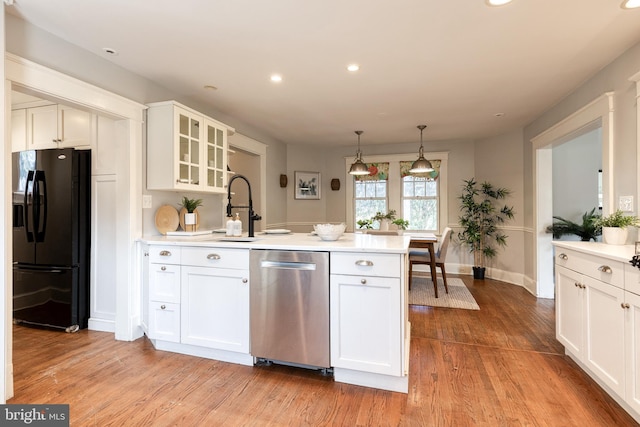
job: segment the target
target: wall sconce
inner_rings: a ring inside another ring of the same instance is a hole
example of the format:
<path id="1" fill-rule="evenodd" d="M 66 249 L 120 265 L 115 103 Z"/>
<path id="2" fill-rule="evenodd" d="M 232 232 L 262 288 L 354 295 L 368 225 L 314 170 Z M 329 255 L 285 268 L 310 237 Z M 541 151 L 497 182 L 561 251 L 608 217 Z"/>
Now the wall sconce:
<path id="1" fill-rule="evenodd" d="M 285 188 L 287 186 L 288 182 L 288 180 L 287 175 L 281 173 L 279 181 L 280 185 L 281 188 Z"/>
<path id="2" fill-rule="evenodd" d="M 331 180 L 330 184 L 333 191 L 338 191 L 340 188 L 340 180 L 337 178 L 335 178 Z"/>

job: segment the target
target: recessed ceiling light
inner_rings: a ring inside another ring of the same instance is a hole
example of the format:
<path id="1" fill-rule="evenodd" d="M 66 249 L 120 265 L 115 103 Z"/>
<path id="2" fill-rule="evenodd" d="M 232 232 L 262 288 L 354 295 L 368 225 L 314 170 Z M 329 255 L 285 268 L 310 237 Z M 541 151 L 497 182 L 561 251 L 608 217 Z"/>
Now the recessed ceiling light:
<path id="1" fill-rule="evenodd" d="M 118 52 L 114 49 L 105 47 L 105 48 L 102 49 L 104 52 L 110 55 L 118 55 Z"/>
<path id="2" fill-rule="evenodd" d="M 351 64 L 347 66 L 347 70 L 351 72 L 354 72 L 359 70 L 360 68 L 361 67 L 357 64 Z"/>
<path id="3" fill-rule="evenodd" d="M 514 0 L 485 0 L 487 5 L 492 6 L 500 6 L 505 5 L 512 2 Z"/>
<path id="4" fill-rule="evenodd" d="M 494 116 L 497 117 L 502 117 L 506 114 L 503 112 L 497 112 L 499 113 L 495 113 Z"/>
<path id="5" fill-rule="evenodd" d="M 621 8 L 626 9 L 631 9 L 640 7 L 640 0 L 626 0 L 622 2 L 621 7 Z"/>
<path id="6" fill-rule="evenodd" d="M 270 78 L 272 82 L 281 82 L 282 80 L 282 76 L 278 74 L 272 74 Z"/>
<path id="7" fill-rule="evenodd" d="M 204 89 L 209 90 L 217 90 L 217 87 L 216 87 L 212 85 L 203 85 Z"/>

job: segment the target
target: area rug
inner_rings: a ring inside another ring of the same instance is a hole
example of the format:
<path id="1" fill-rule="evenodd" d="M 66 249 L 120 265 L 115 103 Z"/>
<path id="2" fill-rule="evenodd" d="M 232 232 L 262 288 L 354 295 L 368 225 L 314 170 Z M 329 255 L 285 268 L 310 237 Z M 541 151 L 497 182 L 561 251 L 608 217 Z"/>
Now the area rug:
<path id="1" fill-rule="evenodd" d="M 461 279 L 457 278 L 448 278 L 447 282 L 449 293 L 445 292 L 444 284 L 441 278 L 437 278 L 438 284 L 438 293 L 439 297 L 435 298 L 433 283 L 429 277 L 413 276 L 412 288 L 409 292 L 409 304 L 414 305 L 422 305 L 429 306 L 479 310 L 480 308 L 475 300 Z"/>

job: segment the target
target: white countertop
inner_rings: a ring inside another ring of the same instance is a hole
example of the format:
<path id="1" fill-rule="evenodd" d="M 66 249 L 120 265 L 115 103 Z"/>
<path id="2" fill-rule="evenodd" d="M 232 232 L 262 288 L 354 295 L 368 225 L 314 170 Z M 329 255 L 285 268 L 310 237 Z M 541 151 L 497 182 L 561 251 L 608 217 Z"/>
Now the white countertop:
<path id="1" fill-rule="evenodd" d="M 557 247 L 575 250 L 581 252 L 594 255 L 602 256 L 616 261 L 629 262 L 635 254 L 635 245 L 613 245 L 600 242 L 565 241 L 553 241 L 553 245 Z"/>
<path id="2" fill-rule="evenodd" d="M 223 234 L 214 234 L 195 236 L 152 236 L 144 237 L 140 240 L 151 245 L 169 245 L 258 249 L 274 249 L 324 251 L 349 252 L 407 253 L 411 237 L 407 235 L 401 236 L 375 235 L 356 233 L 345 233 L 336 241 L 323 241 L 317 236 L 306 233 L 274 234 L 266 234 L 256 231 L 254 241 L 233 241 L 234 237 L 227 237 Z M 242 236 L 246 240 L 246 233 Z"/>

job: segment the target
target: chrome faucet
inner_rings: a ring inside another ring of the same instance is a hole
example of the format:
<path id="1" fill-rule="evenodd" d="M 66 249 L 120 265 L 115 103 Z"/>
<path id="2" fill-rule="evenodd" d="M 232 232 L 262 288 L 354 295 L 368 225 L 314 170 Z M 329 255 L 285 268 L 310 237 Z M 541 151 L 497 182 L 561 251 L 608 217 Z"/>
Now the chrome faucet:
<path id="1" fill-rule="evenodd" d="M 251 186 L 248 180 L 245 176 L 241 175 L 234 175 L 229 181 L 227 186 L 228 194 L 227 199 L 228 197 L 227 212 L 227 216 L 231 216 L 233 208 L 249 208 L 248 217 L 248 237 L 254 237 L 254 222 L 262 219 L 261 216 L 256 214 L 253 210 Z M 249 197 L 248 206 L 233 206 L 231 203 L 231 187 L 233 182 L 236 178 L 240 178 L 246 182 L 248 187 L 248 193 Z"/>

